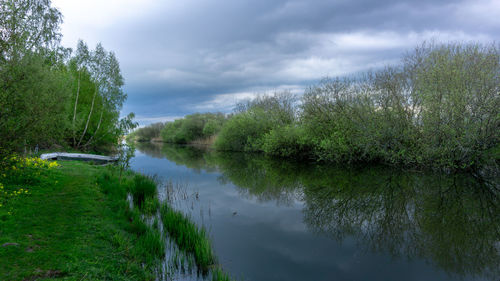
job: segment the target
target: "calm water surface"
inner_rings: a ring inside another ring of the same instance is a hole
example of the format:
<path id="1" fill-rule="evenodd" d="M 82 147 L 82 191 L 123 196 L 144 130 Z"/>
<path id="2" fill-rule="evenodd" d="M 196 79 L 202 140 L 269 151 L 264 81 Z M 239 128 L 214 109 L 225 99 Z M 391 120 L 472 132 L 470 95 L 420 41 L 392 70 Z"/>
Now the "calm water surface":
<path id="1" fill-rule="evenodd" d="M 173 181 L 178 187 L 176 206 L 209 231 L 215 251 L 224 269 L 239 280 L 265 281 L 270 280 L 372 280 L 500 280 L 500 205 L 498 180 L 491 182 L 481 182 L 469 176 L 420 173 L 396 170 L 385 167 L 351 168 L 295 163 L 269 159 L 259 155 L 239 153 L 217 153 L 184 146 L 140 144 L 131 165 L 134 170 L 149 174 L 156 174 L 163 179 Z M 160 196 L 166 196 L 165 191 L 160 188 Z"/>

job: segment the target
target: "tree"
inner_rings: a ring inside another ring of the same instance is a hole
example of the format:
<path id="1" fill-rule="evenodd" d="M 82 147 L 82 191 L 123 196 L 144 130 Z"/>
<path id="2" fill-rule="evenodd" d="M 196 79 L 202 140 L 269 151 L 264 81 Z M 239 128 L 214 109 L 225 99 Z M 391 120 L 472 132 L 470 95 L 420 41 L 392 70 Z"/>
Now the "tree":
<path id="1" fill-rule="evenodd" d="M 102 81 L 101 94 L 102 101 L 101 111 L 98 123 L 93 135 L 89 139 L 84 146 L 85 147 L 91 144 L 101 126 L 103 119 L 103 115 L 105 111 L 112 112 L 116 112 L 120 110 L 126 98 L 126 94 L 124 94 L 121 88 L 124 84 L 123 79 L 119 65 L 118 61 L 114 53 L 110 52 L 107 57 L 103 66 L 104 70 L 104 76 Z"/>
<path id="2" fill-rule="evenodd" d="M 82 71 L 86 71 L 87 67 L 89 66 L 90 55 L 87 44 L 83 40 L 79 40 L 77 46 L 75 55 L 70 63 L 74 63 L 77 73 L 78 71 L 77 86 L 74 105 L 72 124 L 73 146 L 76 146 L 76 126 L 75 122 L 76 122 L 78 104 L 81 85 L 81 81 Z"/>
<path id="3" fill-rule="evenodd" d="M 1 0 L 0 5 L 0 59 L 4 62 L 10 61 L 15 63 L 27 53 L 35 53 L 46 50 L 56 49 L 59 43 L 61 36 L 59 32 L 59 26 L 62 22 L 62 14 L 55 8 L 51 7 L 51 0 Z"/>
<path id="4" fill-rule="evenodd" d="M 0 147 L 9 150 L 18 149 L 23 146 L 47 143 L 59 139 L 65 128 L 65 118 L 60 115 L 65 110 L 67 103 L 68 78 L 64 64 L 67 52 L 64 48 L 59 47 L 61 15 L 57 9 L 50 7 L 50 1 L 46 0 L 5 0 L 0 2 Z"/>

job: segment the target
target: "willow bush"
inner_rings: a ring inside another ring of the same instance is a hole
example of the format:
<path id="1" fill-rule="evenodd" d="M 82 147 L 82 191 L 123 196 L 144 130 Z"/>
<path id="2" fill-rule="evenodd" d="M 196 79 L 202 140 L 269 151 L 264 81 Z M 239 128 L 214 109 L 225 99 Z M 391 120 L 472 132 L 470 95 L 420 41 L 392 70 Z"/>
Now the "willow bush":
<path id="1" fill-rule="evenodd" d="M 236 114 L 225 124 L 216 142 L 216 148 L 220 150 L 261 151 L 271 155 L 298 158 L 306 158 L 343 163 L 348 162 L 379 162 L 399 165 L 434 167 L 465 170 L 487 164 L 497 165 L 498 157 L 492 151 L 498 151 L 500 135 L 500 61 L 499 44 L 484 45 L 476 43 L 452 43 L 448 44 L 422 44 L 404 56 L 399 64 L 349 77 L 328 78 L 306 90 L 300 102 L 277 103 L 285 94 L 263 97 L 237 107 Z"/>

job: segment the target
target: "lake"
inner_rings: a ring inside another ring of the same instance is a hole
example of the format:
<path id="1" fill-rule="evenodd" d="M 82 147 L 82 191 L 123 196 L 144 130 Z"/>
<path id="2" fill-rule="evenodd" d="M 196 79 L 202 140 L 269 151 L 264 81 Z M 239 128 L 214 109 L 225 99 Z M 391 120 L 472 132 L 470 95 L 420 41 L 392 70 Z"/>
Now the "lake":
<path id="1" fill-rule="evenodd" d="M 174 182 L 177 189 L 174 207 L 182 211 L 208 230 L 215 250 L 223 269 L 238 280 L 270 281 L 285 280 L 399 280 L 499 280 L 500 272 L 500 207 L 498 179 L 491 181 L 480 180 L 465 174 L 453 175 L 408 171 L 381 166 L 353 167 L 300 163 L 268 158 L 258 154 L 232 153 L 218 153 L 189 146 L 138 143 L 135 157 L 131 161 L 132 169 L 147 174 L 155 174 L 163 180 Z M 160 187 L 160 198 L 172 196 Z"/>

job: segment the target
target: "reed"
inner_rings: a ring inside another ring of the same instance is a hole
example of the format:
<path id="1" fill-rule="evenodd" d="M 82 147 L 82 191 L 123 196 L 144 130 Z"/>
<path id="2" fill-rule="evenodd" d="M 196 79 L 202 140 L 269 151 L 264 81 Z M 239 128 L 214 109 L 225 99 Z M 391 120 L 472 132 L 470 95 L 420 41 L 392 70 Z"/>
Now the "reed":
<path id="1" fill-rule="evenodd" d="M 209 268 L 216 263 L 216 258 L 211 247 L 210 241 L 204 229 L 202 228 L 198 228 L 190 219 L 183 215 L 180 211 L 176 211 L 165 203 L 162 203 L 160 211 L 164 229 L 169 233 L 170 238 L 174 240 L 180 249 L 185 251 L 194 255 L 197 266 L 204 272 L 208 272 Z"/>
<path id="2" fill-rule="evenodd" d="M 142 209 L 147 198 L 152 199 L 157 198 L 157 191 L 156 184 L 154 178 L 146 175 L 136 174 L 134 177 L 134 182 L 130 190 L 133 197 L 134 202 L 138 207 Z"/>

